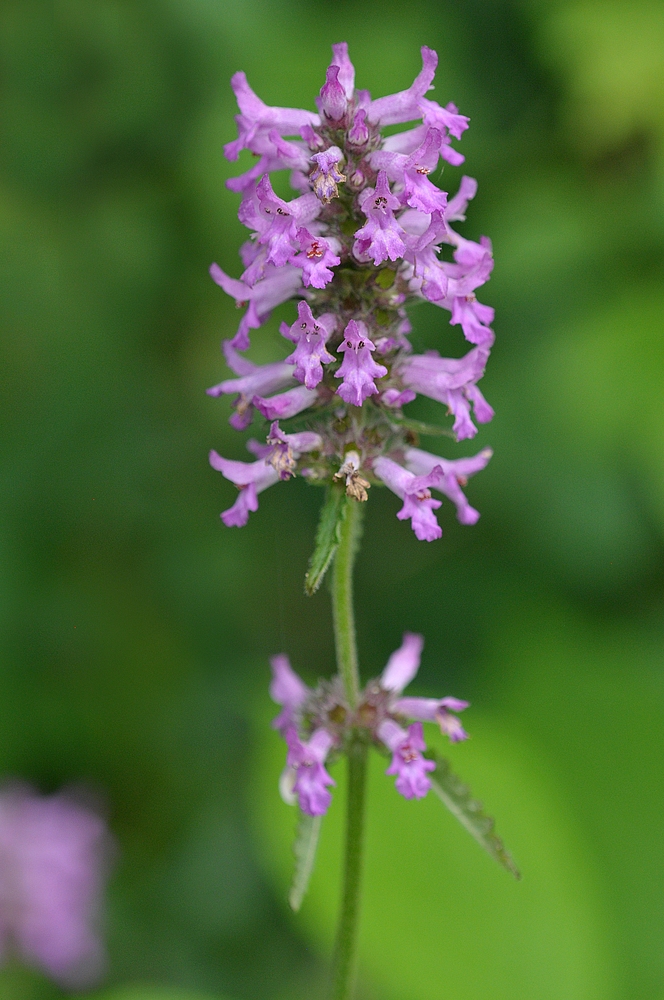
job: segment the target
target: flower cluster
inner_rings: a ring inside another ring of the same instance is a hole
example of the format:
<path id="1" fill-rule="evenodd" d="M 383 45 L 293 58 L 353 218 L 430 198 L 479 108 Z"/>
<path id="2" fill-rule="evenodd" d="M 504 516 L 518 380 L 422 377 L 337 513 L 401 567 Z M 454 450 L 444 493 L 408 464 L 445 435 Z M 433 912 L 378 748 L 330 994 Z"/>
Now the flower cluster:
<path id="1" fill-rule="evenodd" d="M 392 758 L 386 773 L 396 777 L 396 790 L 407 799 L 423 798 L 432 786 L 428 775 L 435 767 L 435 763 L 424 756 L 423 722 L 434 722 L 455 743 L 468 737 L 455 713 L 469 707 L 467 702 L 451 697 L 436 699 L 402 696 L 403 690 L 415 676 L 419 667 L 424 638 L 412 633 L 405 633 L 401 647 L 393 653 L 380 677 L 368 683 L 354 709 L 350 707 L 338 679 L 321 683 L 316 690 L 309 689 L 292 669 L 286 655 L 274 656 L 271 661 L 273 677 L 270 692 L 272 699 L 283 707 L 273 724 L 286 741 L 288 748 L 286 768 L 279 783 L 282 795 L 291 805 L 297 801 L 301 810 L 310 815 L 320 815 L 326 812 L 331 801 L 329 787 L 335 784 L 324 766 L 330 755 L 343 751 L 348 735 L 358 733 Z"/>
<path id="2" fill-rule="evenodd" d="M 265 445 L 249 442 L 255 462 L 228 461 L 212 451 L 211 464 L 240 489 L 236 503 L 221 515 L 226 525 L 244 526 L 261 490 L 298 472 L 313 482 L 327 482 L 346 473 L 348 494 L 361 501 L 373 483 L 384 482 L 404 503 L 397 517 L 410 519 L 417 538 L 430 541 L 441 536 L 431 489 L 453 500 L 462 524 L 474 523 L 479 516 L 461 492 L 468 476 L 483 468 L 492 454 L 488 448 L 472 458 L 446 460 L 418 449 L 412 423 L 401 410 L 420 393 L 445 405 L 454 418 L 452 431 L 457 440 L 470 439 L 494 413 L 478 388 L 493 342 L 493 309 L 477 301 L 476 290 L 488 280 L 493 266 L 490 240 L 465 240 L 451 225 L 464 219 L 468 203 L 476 194 L 476 182 L 465 175 L 452 198 L 430 180 L 441 161 L 459 166 L 465 158 L 452 146 L 469 125 L 453 104 L 443 107 L 425 96 L 431 87 L 438 59 L 434 51 L 422 48 L 423 69 L 406 91 L 372 100 L 368 91 L 356 89 L 346 43 L 333 45 L 333 58 L 317 101 L 317 112 L 268 106 L 252 91 L 243 72 L 231 80 L 239 106 L 237 139 L 224 150 L 231 161 L 248 149 L 257 159 L 248 171 L 227 182 L 241 197 L 239 218 L 252 234 L 240 251 L 245 271 L 235 280 L 213 264 L 210 275 L 244 310 L 236 335 L 224 344 L 225 360 L 235 376 L 208 390 L 210 396 L 233 395 L 232 426 L 247 429 L 256 411 L 271 424 Z M 422 298 L 446 310 L 471 346 L 461 358 L 443 358 L 435 351 L 413 355 L 406 304 Z M 261 327 L 275 306 L 297 298 L 297 318 L 280 326 L 291 352 L 280 362 L 257 366 L 242 354 L 250 347 L 250 331 Z M 296 197 L 285 201 L 273 191 L 270 173 L 287 169 Z M 405 131 L 384 138 L 381 128 L 408 123 Z M 280 422 L 299 417 L 299 428 L 282 429 Z"/>
<path id="3" fill-rule="evenodd" d="M 0 958 L 14 952 L 30 964 L 40 967 L 57 982 L 66 987 L 82 988 L 95 984 L 104 965 L 104 950 L 95 928 L 103 888 L 105 861 L 108 847 L 108 836 L 104 822 L 88 809 L 62 794 L 41 798 L 25 788 L 8 788 L 0 793 Z"/>

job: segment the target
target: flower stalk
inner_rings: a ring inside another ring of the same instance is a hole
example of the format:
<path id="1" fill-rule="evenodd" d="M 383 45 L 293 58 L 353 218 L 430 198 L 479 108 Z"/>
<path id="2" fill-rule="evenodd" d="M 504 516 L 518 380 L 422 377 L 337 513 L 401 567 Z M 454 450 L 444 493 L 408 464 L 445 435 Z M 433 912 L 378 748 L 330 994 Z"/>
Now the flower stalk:
<path id="1" fill-rule="evenodd" d="M 331 1000 L 347 1000 L 352 996 L 357 949 L 362 869 L 367 762 L 368 746 L 356 729 L 351 733 L 347 752 L 348 768 L 345 850 L 341 902 L 333 966 Z M 340 526 L 340 539 L 333 568 L 332 589 L 333 616 L 338 670 L 349 706 L 353 709 L 357 706 L 360 687 L 353 600 L 353 568 L 359 545 L 364 507 L 361 503 L 347 498 L 345 514 Z"/>

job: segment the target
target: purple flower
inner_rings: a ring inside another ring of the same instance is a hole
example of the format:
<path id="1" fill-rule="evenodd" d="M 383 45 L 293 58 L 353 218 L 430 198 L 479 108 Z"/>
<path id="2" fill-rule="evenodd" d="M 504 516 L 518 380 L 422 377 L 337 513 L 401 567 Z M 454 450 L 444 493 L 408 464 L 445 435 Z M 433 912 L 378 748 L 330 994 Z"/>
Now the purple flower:
<path id="1" fill-rule="evenodd" d="M 231 78 L 231 85 L 236 97 L 241 114 L 235 117 L 238 128 L 238 139 L 225 145 L 225 155 L 230 160 L 237 160 L 241 150 L 247 148 L 254 152 L 261 152 L 257 145 L 263 135 L 275 128 L 281 135 L 297 135 L 304 126 L 318 124 L 319 120 L 317 115 L 305 110 L 267 106 L 251 89 L 243 72 L 238 72 Z"/>
<path id="2" fill-rule="evenodd" d="M 403 256 L 406 246 L 404 241 L 405 233 L 394 217 L 394 211 L 400 207 L 399 199 L 391 193 L 386 172 L 382 169 L 378 175 L 375 191 L 372 187 L 364 190 L 361 197 L 361 207 L 368 220 L 366 224 L 355 233 L 355 243 L 353 251 L 358 260 L 369 258 L 377 265 L 388 259 L 393 261 Z"/>
<path id="3" fill-rule="evenodd" d="M 335 378 L 344 378 L 337 392 L 346 402 L 356 406 L 361 406 L 365 399 L 378 392 L 374 379 L 385 376 L 388 372 L 385 367 L 374 362 L 370 352 L 375 351 L 375 346 L 368 336 L 365 324 L 360 321 L 350 320 L 344 332 L 344 340 L 337 350 L 344 353 L 344 358 L 341 366 L 335 374 Z"/>
<path id="4" fill-rule="evenodd" d="M 325 205 L 338 196 L 338 185 L 347 179 L 337 168 L 337 164 L 343 160 L 343 154 L 337 146 L 331 146 L 323 152 L 313 154 L 311 158 L 317 165 L 311 174 L 311 181 L 316 195 Z"/>
<path id="5" fill-rule="evenodd" d="M 356 111 L 352 125 L 347 136 L 349 144 L 359 149 L 368 142 L 369 136 L 369 130 L 366 123 L 366 110 L 361 108 Z"/>
<path id="6" fill-rule="evenodd" d="M 214 396 L 237 393 L 238 397 L 234 402 L 234 412 L 231 416 L 229 422 L 236 430 L 243 430 L 250 424 L 253 414 L 253 400 L 255 396 L 279 391 L 292 383 L 294 378 L 293 364 L 287 361 L 258 365 L 241 356 L 229 343 L 224 342 L 224 352 L 227 364 L 240 378 L 229 379 L 207 390 L 207 395 Z"/>
<path id="7" fill-rule="evenodd" d="M 460 523 L 468 525 L 476 523 L 480 513 L 469 505 L 461 487 L 466 485 L 468 477 L 485 468 L 493 453 L 491 449 L 484 449 L 473 457 L 454 460 L 447 460 L 416 448 L 408 448 L 405 453 L 405 458 L 407 469 L 419 477 L 433 473 L 434 469 L 438 469 L 437 478 L 431 487 L 441 492 L 453 502 L 457 509 L 457 517 Z"/>
<path id="8" fill-rule="evenodd" d="M 260 213 L 264 221 L 264 225 L 258 239 L 258 243 L 267 247 L 266 262 L 274 264 L 278 268 L 283 267 L 298 248 L 297 239 L 298 222 L 306 224 L 313 221 L 318 215 L 321 206 L 311 194 L 306 194 L 289 202 L 285 201 L 274 194 L 269 178 L 266 174 L 258 184 L 256 190 Z"/>
<path id="9" fill-rule="evenodd" d="M 105 963 L 104 951 L 96 928 L 110 843 L 103 820 L 62 793 L 43 798 L 22 787 L 0 792 L 0 952 L 16 949 L 27 963 L 40 967 L 63 987 L 80 988 L 92 986 L 98 979 Z"/>
<path id="10" fill-rule="evenodd" d="M 333 58 L 332 65 L 339 67 L 338 81 L 344 91 L 346 97 L 349 102 L 353 99 L 354 93 L 355 70 L 348 54 L 348 46 L 346 42 L 332 44 Z"/>
<path id="11" fill-rule="evenodd" d="M 426 131 L 422 143 L 408 156 L 399 153 L 380 150 L 372 154 L 370 158 L 371 165 L 376 169 L 384 169 L 390 179 L 404 185 L 403 197 L 405 203 L 426 215 L 436 211 L 444 212 L 447 204 L 447 194 L 428 180 L 428 175 L 437 167 L 443 138 L 439 129 L 431 128 Z"/>
<path id="12" fill-rule="evenodd" d="M 493 331 L 488 326 L 494 319 L 494 308 L 479 303 L 473 293 L 466 296 L 453 298 L 451 322 L 452 325 L 461 324 L 465 336 L 468 341 L 477 345 L 490 347 L 493 343 L 494 337 Z"/>
<path id="13" fill-rule="evenodd" d="M 452 697 L 446 697 L 441 699 L 419 698 L 406 698 L 397 699 L 391 707 L 394 712 L 421 721 L 436 722 L 439 726 L 443 734 L 448 736 L 451 742 L 459 742 L 469 738 L 459 719 L 451 712 L 459 712 L 468 707 L 469 703 Z"/>
<path id="14" fill-rule="evenodd" d="M 339 80 L 340 67 L 333 63 L 328 68 L 326 74 L 326 82 L 321 89 L 319 98 L 317 102 L 319 110 L 328 120 L 334 123 L 340 123 L 345 116 L 347 105 L 347 98 L 346 93 Z"/>
<path id="15" fill-rule="evenodd" d="M 266 419 L 270 420 L 287 419 L 309 408 L 317 400 L 317 393 L 302 385 L 268 398 L 254 396 L 254 404 Z"/>
<path id="16" fill-rule="evenodd" d="M 422 97 L 419 102 L 419 108 L 422 114 L 425 125 L 447 130 L 454 138 L 460 139 L 463 133 L 469 126 L 469 119 L 465 116 L 459 114 L 457 108 L 453 103 L 449 103 L 445 108 L 441 108 L 437 103 L 426 98 Z"/>
<path id="17" fill-rule="evenodd" d="M 394 493 L 404 501 L 403 507 L 397 514 L 398 520 L 411 519 L 412 528 L 418 540 L 432 541 L 441 537 L 442 531 L 433 512 L 441 506 L 441 501 L 431 498 L 430 488 L 437 480 L 438 476 L 435 470 L 429 476 L 417 477 L 394 461 L 381 455 L 374 463 L 374 472 Z"/>
<path id="18" fill-rule="evenodd" d="M 293 726 L 297 712 L 310 694 L 310 690 L 293 670 L 287 655 L 281 654 L 271 658 L 270 662 L 273 676 L 269 691 L 271 699 L 282 706 L 282 712 L 274 720 L 272 724 L 274 728 L 279 730 L 284 738 L 287 730 Z"/>
<path id="19" fill-rule="evenodd" d="M 334 278 L 334 272 L 330 269 L 340 264 L 340 257 L 334 253 L 330 242 L 321 237 L 314 237 L 306 228 L 302 227 L 296 233 L 300 252 L 290 258 L 290 263 L 297 267 L 302 268 L 302 278 L 304 286 L 322 289 Z"/>
<path id="20" fill-rule="evenodd" d="M 307 302 L 302 301 L 298 302 L 298 320 L 285 332 L 282 328 L 282 333 L 298 345 L 295 350 L 285 361 L 295 365 L 294 376 L 310 390 L 314 389 L 323 378 L 323 363 L 329 364 L 334 362 L 336 358 L 327 351 L 325 344 L 336 328 L 336 317 L 329 313 L 315 319 Z"/>
<path id="21" fill-rule="evenodd" d="M 426 773 L 435 770 L 435 763 L 423 757 L 421 752 L 427 748 L 424 742 L 421 722 L 415 722 L 405 731 L 391 719 L 387 719 L 380 726 L 378 732 L 379 737 L 393 753 L 392 763 L 385 773 L 389 775 L 396 775 L 395 785 L 398 792 L 407 799 L 424 798 L 432 785 Z"/>
<path id="22" fill-rule="evenodd" d="M 244 526 L 247 522 L 249 513 L 258 510 L 258 494 L 279 481 L 290 478 L 301 454 L 318 449 L 322 446 L 322 438 L 314 432 L 306 431 L 294 434 L 284 434 L 276 421 L 271 426 L 266 446 L 258 445 L 254 442 L 248 442 L 247 447 L 259 455 L 258 460 L 250 463 L 225 459 L 213 450 L 209 454 L 210 465 L 238 488 L 240 492 L 235 504 L 220 515 L 226 526 Z"/>
<path id="23" fill-rule="evenodd" d="M 424 639 L 420 634 L 405 632 L 401 647 L 392 653 L 380 679 L 380 685 L 385 690 L 399 693 L 413 680 L 419 668 Z"/>
<path id="24" fill-rule="evenodd" d="M 257 494 L 279 481 L 279 475 L 272 465 L 264 459 L 249 463 L 225 459 L 212 449 L 209 455 L 210 465 L 238 488 L 240 492 L 235 503 L 220 515 L 226 526 L 242 527 L 247 523 L 250 512 L 255 512 L 258 508 Z"/>
<path id="25" fill-rule="evenodd" d="M 321 449 L 323 442 L 322 437 L 317 433 L 309 431 L 304 431 L 291 434 L 284 433 L 279 426 L 278 420 L 271 424 L 265 446 L 253 441 L 247 442 L 247 446 L 253 453 L 269 462 L 278 474 L 281 480 L 286 480 L 293 476 L 297 461 L 301 454 Z"/>
<path id="26" fill-rule="evenodd" d="M 300 809 L 305 813 L 312 816 L 325 814 L 330 804 L 331 796 L 328 787 L 336 784 L 323 765 L 333 744 L 333 738 L 323 727 L 315 730 L 309 741 L 305 742 L 300 739 L 294 727 L 290 727 L 284 735 L 288 745 L 287 765 L 294 777 L 293 791 L 298 800 Z"/>
<path id="27" fill-rule="evenodd" d="M 248 304 L 248 308 L 241 322 L 235 337 L 230 341 L 231 346 L 239 350 L 246 350 L 250 347 L 249 330 L 259 328 L 269 317 L 273 308 L 292 297 L 301 287 L 301 273 L 297 268 L 289 267 L 266 269 L 265 277 L 251 287 L 238 280 L 230 278 L 216 263 L 210 266 L 210 274 L 214 281 L 236 300 L 238 307 Z"/>
<path id="28" fill-rule="evenodd" d="M 481 423 L 490 421 L 494 413 L 475 384 L 483 375 L 489 350 L 477 346 L 460 359 L 441 358 L 437 352 L 431 351 L 423 355 L 415 355 L 404 358 L 399 367 L 401 377 L 405 385 L 418 393 L 425 395 L 446 405 L 455 417 L 453 429 L 458 440 L 471 438 L 478 432 L 470 417 L 470 404 L 474 407 L 476 419 Z"/>
<path id="29" fill-rule="evenodd" d="M 445 216 L 447 222 L 456 221 L 465 221 L 468 202 L 474 198 L 477 191 L 477 181 L 470 177 L 463 175 L 461 180 L 458 192 L 454 197 L 448 200 Z"/>
<path id="30" fill-rule="evenodd" d="M 437 54 L 424 45 L 421 50 L 423 67 L 411 86 L 407 90 L 372 101 L 367 110 L 367 116 L 370 122 L 384 126 L 412 121 L 421 117 L 420 102 L 426 92 L 431 88 L 438 60 Z"/>

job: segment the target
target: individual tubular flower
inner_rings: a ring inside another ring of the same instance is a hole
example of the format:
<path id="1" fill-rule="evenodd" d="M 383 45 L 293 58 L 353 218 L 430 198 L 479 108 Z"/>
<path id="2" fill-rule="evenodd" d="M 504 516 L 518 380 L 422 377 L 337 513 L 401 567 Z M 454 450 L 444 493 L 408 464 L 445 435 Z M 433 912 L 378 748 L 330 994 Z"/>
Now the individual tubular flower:
<path id="1" fill-rule="evenodd" d="M 269 317 L 273 308 L 291 298 L 301 286 L 302 280 L 301 273 L 297 268 L 289 267 L 266 269 L 265 276 L 252 287 L 228 276 L 216 263 L 210 266 L 210 274 L 214 281 L 236 300 L 236 305 L 240 307 L 248 303 L 248 307 L 235 336 L 229 343 L 238 350 L 246 350 L 250 347 L 249 330 L 259 328 Z"/>
<path id="2" fill-rule="evenodd" d="M 297 135 L 303 127 L 319 123 L 318 115 L 306 110 L 267 106 L 251 89 L 243 72 L 238 72 L 231 78 L 231 85 L 236 97 L 241 114 L 235 117 L 238 128 L 238 139 L 225 145 L 225 154 L 228 160 L 237 160 L 241 150 L 247 148 L 254 152 L 260 152 L 257 145 L 263 135 L 275 128 L 281 136 Z"/>
<path id="3" fill-rule="evenodd" d="M 453 713 L 461 711 L 468 707 L 468 702 L 449 696 L 441 699 L 400 697 L 402 691 L 412 680 L 418 671 L 423 644 L 423 636 L 412 633 L 405 633 L 401 647 L 392 654 L 380 678 L 380 687 L 393 695 L 389 703 L 389 713 L 423 722 L 436 722 L 443 733 L 455 742 L 468 738 L 460 722 Z"/>
<path id="4" fill-rule="evenodd" d="M 374 344 L 369 338 L 365 324 L 360 321 L 350 320 L 344 332 L 344 339 L 337 351 L 344 353 L 342 365 L 335 374 L 335 378 L 344 378 L 337 392 L 346 402 L 359 407 L 367 397 L 378 392 L 374 379 L 387 375 L 387 368 L 375 362 L 370 353 L 376 349 Z"/>
<path id="5" fill-rule="evenodd" d="M 268 398 L 256 396 L 253 401 L 255 406 L 267 420 L 288 419 L 309 408 L 317 400 L 317 393 L 302 385 Z"/>
<path id="6" fill-rule="evenodd" d="M 242 527 L 247 523 L 250 512 L 255 512 L 258 508 L 258 494 L 279 481 L 279 475 L 272 465 L 264 459 L 249 463 L 225 459 L 212 449 L 209 455 L 210 465 L 236 486 L 240 492 L 234 504 L 220 515 L 226 527 Z"/>
<path id="7" fill-rule="evenodd" d="M 437 166 L 443 137 L 439 129 L 431 128 L 426 131 L 423 142 L 408 156 L 399 153 L 379 150 L 373 153 L 370 158 L 371 165 L 376 169 L 384 169 L 390 179 L 403 185 L 403 196 L 404 203 L 426 215 L 436 211 L 444 212 L 447 205 L 447 194 L 429 181 L 428 176 Z"/>
<path id="8" fill-rule="evenodd" d="M 97 926 L 110 845 L 107 829 L 101 818 L 63 793 L 41 798 L 25 787 L 4 789 L 0 794 L 0 951 L 3 957 L 13 950 L 27 963 L 40 968 L 64 988 L 81 989 L 94 985 L 103 971 L 105 957 Z"/>
<path id="9" fill-rule="evenodd" d="M 290 258 L 290 263 L 302 269 L 302 279 L 304 286 L 322 289 L 334 279 L 334 272 L 330 269 L 340 264 L 340 258 L 333 250 L 331 243 L 322 237 L 314 237 L 305 227 L 301 227 L 296 233 L 299 252 Z"/>
<path id="10" fill-rule="evenodd" d="M 421 71 L 407 90 L 372 101 L 367 110 L 367 116 L 370 122 L 384 126 L 412 121 L 421 117 L 420 102 L 426 92 L 431 89 L 438 60 L 437 53 L 424 45 L 421 50 L 423 66 Z"/>
<path id="11" fill-rule="evenodd" d="M 287 480 L 294 475 L 298 457 L 303 453 L 314 451 L 320 449 L 323 443 L 321 436 L 314 432 L 306 431 L 290 434 L 284 433 L 279 426 L 278 421 L 274 421 L 271 426 L 264 445 L 252 440 L 247 442 L 247 448 L 259 457 L 265 459 L 277 472 L 280 480 Z"/>
<path id="12" fill-rule="evenodd" d="M 348 103 L 346 93 L 339 80 L 340 67 L 333 63 L 327 68 L 326 81 L 321 89 L 318 104 L 319 110 L 326 119 L 334 123 L 338 123 L 342 121 L 345 115 Z"/>
<path id="13" fill-rule="evenodd" d="M 360 206 L 369 221 L 355 233 L 355 243 L 353 251 L 358 259 L 371 259 L 377 265 L 388 259 L 394 261 L 403 256 L 406 246 L 404 239 L 405 234 L 394 216 L 394 211 L 401 207 L 399 199 L 391 193 L 386 172 L 382 169 L 378 175 L 375 189 L 367 188 L 363 191 Z"/>
<path id="14" fill-rule="evenodd" d="M 390 657 L 386 666 L 381 674 L 380 683 L 381 688 L 387 691 L 399 693 L 413 680 L 419 670 L 421 655 L 424 643 L 424 638 L 420 634 L 406 632 L 403 636 L 402 645 Z"/>
<path id="15" fill-rule="evenodd" d="M 302 432 L 295 434 L 284 434 L 277 423 L 272 423 L 266 446 L 257 446 L 251 441 L 247 445 L 250 450 L 258 451 L 260 456 L 257 461 L 250 463 L 225 459 L 212 449 L 209 455 L 210 465 L 238 488 L 240 492 L 235 504 L 220 515 L 226 526 L 243 527 L 247 522 L 249 513 L 258 510 L 258 494 L 277 482 L 291 477 L 301 454 L 319 449 L 323 440 L 314 432 Z"/>
<path id="16" fill-rule="evenodd" d="M 456 505 L 458 522 L 468 526 L 476 523 L 480 515 L 468 502 L 462 490 L 470 476 L 486 467 L 493 453 L 488 447 L 472 457 L 453 460 L 448 460 L 416 448 L 408 448 L 405 453 L 406 468 L 417 476 L 425 476 L 430 474 L 436 469 L 440 470 L 432 487 L 445 495 Z"/>
<path id="17" fill-rule="evenodd" d="M 323 766 L 334 741 L 332 736 L 323 728 L 315 730 L 309 741 L 305 742 L 300 739 L 294 727 L 290 727 L 286 732 L 285 738 L 288 745 L 287 766 L 294 778 L 292 789 L 298 800 L 301 811 L 312 816 L 325 814 L 330 804 L 332 796 L 327 787 L 336 784 Z"/>
<path id="18" fill-rule="evenodd" d="M 478 432 L 470 416 L 470 407 L 472 403 L 477 421 L 484 424 L 493 418 L 494 412 L 475 384 L 483 375 L 488 355 L 487 349 L 476 347 L 460 359 L 441 358 L 437 351 L 430 351 L 423 355 L 415 355 L 404 358 L 399 369 L 402 380 L 407 387 L 446 405 L 455 417 L 453 430 L 458 440 L 472 438 Z"/>
<path id="19" fill-rule="evenodd" d="M 311 158 L 317 165 L 311 174 L 314 193 L 325 205 L 338 196 L 338 184 L 346 180 L 346 176 L 337 169 L 337 165 L 343 160 L 343 153 L 338 147 L 333 146 L 322 152 L 313 154 Z"/>
<path id="20" fill-rule="evenodd" d="M 374 472 L 394 493 L 404 501 L 403 506 L 397 514 L 399 520 L 410 519 L 414 533 L 419 540 L 432 541 L 442 536 L 442 531 L 433 512 L 441 506 L 441 502 L 431 497 L 430 487 L 436 483 L 438 476 L 436 469 L 428 476 L 421 477 L 416 476 L 389 458 L 381 456 L 374 463 Z"/>
<path id="21" fill-rule="evenodd" d="M 424 742 L 421 722 L 415 722 L 405 731 L 391 719 L 386 719 L 379 728 L 378 734 L 383 743 L 391 750 L 393 755 L 391 764 L 385 773 L 396 776 L 395 786 L 398 792 L 407 799 L 420 798 L 425 797 L 431 786 L 431 782 L 427 774 L 435 769 L 435 763 L 423 757 L 422 752 L 427 748 Z"/>
<path id="22" fill-rule="evenodd" d="M 394 712 L 417 720 L 437 723 L 442 733 L 448 736 L 451 742 L 459 742 L 469 738 L 459 719 L 452 713 L 461 711 L 468 707 L 469 703 L 465 701 L 451 697 L 447 697 L 440 699 L 406 697 L 396 700 L 391 707 Z"/>
<path id="23" fill-rule="evenodd" d="M 294 725 L 296 714 L 308 697 L 310 690 L 293 670 L 287 657 L 282 653 L 271 658 L 270 663 L 273 675 L 269 690 L 270 696 L 276 703 L 282 706 L 282 712 L 272 721 L 273 728 L 278 729 L 285 738 L 285 732 Z"/>
<path id="24" fill-rule="evenodd" d="M 314 389 L 323 378 L 323 363 L 329 364 L 334 362 L 336 358 L 327 351 L 325 344 L 336 328 L 336 318 L 330 313 L 315 319 L 307 302 L 301 300 L 298 304 L 298 320 L 289 327 L 283 326 L 281 333 L 297 345 L 295 351 L 286 358 L 286 362 L 295 366 L 294 377 L 310 390 Z"/>
<path id="25" fill-rule="evenodd" d="M 257 365 L 238 354 L 227 341 L 224 346 L 225 362 L 240 377 L 226 380 L 207 390 L 207 394 L 215 397 L 224 394 L 239 394 L 233 404 L 235 410 L 228 421 L 236 430 L 243 430 L 251 423 L 253 412 L 253 401 L 255 396 L 276 392 L 285 388 L 292 383 L 295 377 L 293 363 L 286 361 L 261 365 Z"/>
<path id="26" fill-rule="evenodd" d="M 256 190 L 260 213 L 265 223 L 263 230 L 258 237 L 258 243 L 266 246 L 266 262 L 271 263 L 278 268 L 283 267 L 298 248 L 297 237 L 298 223 L 307 225 L 316 218 L 320 209 L 319 202 L 309 193 L 287 202 L 275 195 L 268 176 L 265 175 L 258 184 Z"/>

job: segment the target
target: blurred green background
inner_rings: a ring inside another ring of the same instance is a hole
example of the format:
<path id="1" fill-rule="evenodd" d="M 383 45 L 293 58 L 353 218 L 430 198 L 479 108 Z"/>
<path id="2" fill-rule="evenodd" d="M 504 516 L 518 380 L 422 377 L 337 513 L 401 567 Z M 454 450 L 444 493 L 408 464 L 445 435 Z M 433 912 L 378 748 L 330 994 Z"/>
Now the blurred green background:
<path id="1" fill-rule="evenodd" d="M 109 976 L 99 1000 L 315 1000 L 323 995 L 337 892 L 341 793 L 329 816 L 310 897 L 295 919 L 285 905 L 294 817 L 275 791 L 284 751 L 269 727 L 267 655 L 284 650 L 309 681 L 334 669 L 328 594 L 305 599 L 301 587 L 322 494 L 298 480 L 265 493 L 244 530 L 224 529 L 217 515 L 233 501 L 234 489 L 206 465 L 208 448 L 243 459 L 243 439 L 227 426 L 228 404 L 203 392 L 226 375 L 218 342 L 235 331 L 238 313 L 206 274 L 211 260 L 238 276 L 241 228 L 221 147 L 235 135 L 230 75 L 240 68 L 267 103 L 313 107 L 335 40 L 348 39 L 360 86 L 379 96 L 410 85 L 424 43 L 440 53 L 435 98 L 456 102 L 472 123 L 460 146 L 480 187 L 463 233 L 493 238 L 497 268 L 481 299 L 497 308 L 497 341 L 483 386 L 498 415 L 471 446 L 441 446 L 449 458 L 492 444 L 496 457 L 467 490 L 483 517 L 475 528 L 460 528 L 447 504 L 442 541 L 427 546 L 395 518 L 397 498 L 373 489 L 358 572 L 359 642 L 365 677 L 377 674 L 406 627 L 427 636 L 418 691 L 468 697 L 470 742 L 454 749 L 453 760 L 494 814 L 526 877 L 518 885 L 481 853 L 436 802 L 405 803 L 377 767 L 372 777 L 360 992 L 363 1000 L 664 1000 L 664 781 L 662 776 L 664 516 L 664 14 L 661 1 L 464 0 L 311 4 L 290 0 L 4 0 L 0 5 L 0 184 L 2 357 L 0 773 L 28 779 L 45 792 L 81 780 L 103 795 L 119 849 L 108 905 Z M 414 345 L 461 355 L 462 336 L 434 306 L 413 309 Z M 2 1000 L 52 1000 L 63 995 L 39 975 L 13 968 L 0 973 Z M 291 306 L 281 307 L 251 349 L 258 361 L 284 356 L 276 328 Z M 463 169 L 447 167 L 442 185 L 453 192 Z"/>

